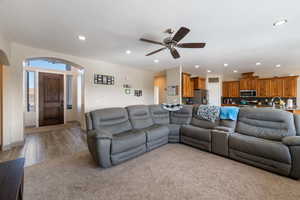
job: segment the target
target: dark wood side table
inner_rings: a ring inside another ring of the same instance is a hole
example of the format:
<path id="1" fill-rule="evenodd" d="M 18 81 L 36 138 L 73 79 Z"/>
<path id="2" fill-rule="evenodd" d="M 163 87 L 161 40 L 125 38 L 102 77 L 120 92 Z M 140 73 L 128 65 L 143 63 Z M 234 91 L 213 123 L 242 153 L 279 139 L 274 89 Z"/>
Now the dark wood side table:
<path id="1" fill-rule="evenodd" d="M 0 163 L 0 199 L 3 200 L 22 200 L 23 198 L 23 193 L 24 173 L 24 166 L 25 160 L 24 158 L 20 158 L 15 160 Z"/>

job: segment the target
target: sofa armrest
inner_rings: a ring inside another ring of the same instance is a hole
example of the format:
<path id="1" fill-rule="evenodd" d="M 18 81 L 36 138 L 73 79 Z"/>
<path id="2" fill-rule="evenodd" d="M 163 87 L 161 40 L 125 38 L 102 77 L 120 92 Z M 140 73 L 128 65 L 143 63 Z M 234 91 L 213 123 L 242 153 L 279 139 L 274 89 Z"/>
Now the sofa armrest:
<path id="1" fill-rule="evenodd" d="M 295 179 L 299 179 L 300 177 L 300 136 L 287 136 L 282 139 L 282 143 L 288 146 L 291 154 L 292 162 L 292 166 L 291 171 L 289 176 Z"/>
<path id="2" fill-rule="evenodd" d="M 112 139 L 112 133 L 109 132 L 104 130 L 92 130 L 88 131 L 88 136 L 99 139 Z"/>
<path id="3" fill-rule="evenodd" d="M 214 130 L 223 131 L 224 132 L 233 133 L 234 129 L 233 131 L 233 128 L 222 126 L 218 126 L 214 127 Z"/>
<path id="4" fill-rule="evenodd" d="M 288 137 L 284 137 L 282 140 L 282 143 L 288 146 L 300 146 L 300 136 L 286 136 Z"/>
<path id="5" fill-rule="evenodd" d="M 99 166 L 103 168 L 107 168 L 112 166 L 111 159 L 110 160 L 111 153 L 110 148 L 111 150 L 112 135 L 111 133 L 103 130 L 89 130 L 87 134 L 87 140 L 88 148 L 93 158 Z"/>
<path id="6" fill-rule="evenodd" d="M 228 157 L 229 153 L 228 144 L 228 139 L 231 132 L 229 132 L 213 129 L 211 133 L 212 147 L 212 152 L 223 156 Z"/>

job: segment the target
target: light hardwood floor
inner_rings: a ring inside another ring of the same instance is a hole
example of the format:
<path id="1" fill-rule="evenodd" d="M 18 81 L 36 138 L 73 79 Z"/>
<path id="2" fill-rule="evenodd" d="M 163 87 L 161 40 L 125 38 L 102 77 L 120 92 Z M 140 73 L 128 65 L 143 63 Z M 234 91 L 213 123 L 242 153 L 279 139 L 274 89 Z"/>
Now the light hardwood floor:
<path id="1" fill-rule="evenodd" d="M 45 127 L 38 129 L 26 129 L 25 145 L 21 147 L 17 147 L 5 152 L 0 152 L 0 162 L 11 160 L 15 159 L 19 157 L 26 157 L 25 166 L 30 166 L 39 163 L 43 161 L 52 159 L 82 151 L 87 151 L 86 136 L 84 132 L 83 132 L 77 124 L 69 124 L 64 126 L 57 126 Z"/>

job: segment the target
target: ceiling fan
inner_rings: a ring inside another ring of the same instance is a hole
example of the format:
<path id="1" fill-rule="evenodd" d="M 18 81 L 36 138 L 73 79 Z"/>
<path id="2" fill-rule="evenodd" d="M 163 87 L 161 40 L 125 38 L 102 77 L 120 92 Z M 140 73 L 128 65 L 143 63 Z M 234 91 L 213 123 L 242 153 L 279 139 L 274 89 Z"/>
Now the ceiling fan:
<path id="1" fill-rule="evenodd" d="M 172 55 L 174 59 L 176 59 L 180 58 L 180 55 L 176 49 L 176 47 L 181 48 L 204 48 L 206 44 L 207 43 L 179 43 L 190 31 L 191 30 L 185 27 L 181 27 L 173 36 L 174 31 L 172 29 L 168 29 L 164 32 L 166 33 L 170 35 L 170 36 L 164 39 L 163 42 L 159 42 L 143 38 L 142 38 L 139 40 L 145 42 L 149 43 L 156 44 L 164 46 L 164 47 L 152 52 L 149 53 L 145 56 L 149 56 L 157 53 L 166 49 L 169 49 L 171 54 Z"/>

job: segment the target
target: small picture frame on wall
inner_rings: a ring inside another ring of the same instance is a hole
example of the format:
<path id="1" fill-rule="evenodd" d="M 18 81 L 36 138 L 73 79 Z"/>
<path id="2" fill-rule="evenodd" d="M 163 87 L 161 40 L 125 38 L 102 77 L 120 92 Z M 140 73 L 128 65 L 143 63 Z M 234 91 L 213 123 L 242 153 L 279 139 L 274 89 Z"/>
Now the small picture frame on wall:
<path id="1" fill-rule="evenodd" d="M 134 92 L 134 96 L 139 97 L 143 96 L 142 95 L 142 90 L 135 90 Z"/>
<path id="2" fill-rule="evenodd" d="M 132 87 L 128 84 L 123 84 L 123 88 L 130 88 Z"/>
<path id="3" fill-rule="evenodd" d="M 125 90 L 125 94 L 128 95 L 132 94 L 131 93 L 131 89 L 130 88 L 126 88 Z"/>
<path id="4" fill-rule="evenodd" d="M 168 96 L 178 96 L 179 92 L 179 86 L 168 86 L 167 92 Z"/>

